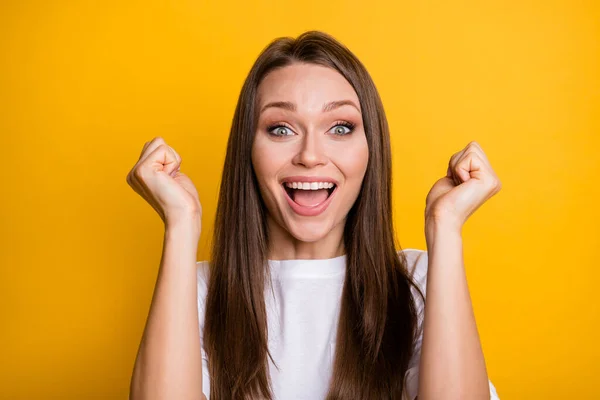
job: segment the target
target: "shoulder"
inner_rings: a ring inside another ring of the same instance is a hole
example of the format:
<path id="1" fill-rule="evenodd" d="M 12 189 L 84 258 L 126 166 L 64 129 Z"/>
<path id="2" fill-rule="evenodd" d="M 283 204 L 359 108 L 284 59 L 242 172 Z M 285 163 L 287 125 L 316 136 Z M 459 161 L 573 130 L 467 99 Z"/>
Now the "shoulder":
<path id="1" fill-rule="evenodd" d="M 406 266 L 410 277 L 414 279 L 417 283 L 422 281 L 427 278 L 428 260 L 428 254 L 426 250 L 417 249 L 409 248 L 398 251 L 398 253 L 401 257 L 403 255 L 406 261 Z"/>
<path id="2" fill-rule="evenodd" d="M 208 261 L 197 261 L 196 266 L 197 278 L 197 282 L 198 298 L 199 302 L 203 302 L 205 297 L 206 297 L 208 285 L 210 266 Z"/>
<path id="3" fill-rule="evenodd" d="M 426 250 L 409 248 L 398 251 L 400 257 L 404 256 L 409 277 L 410 277 L 419 288 L 424 296 L 426 295 L 428 260 L 428 254 Z M 420 303 L 420 296 L 417 296 L 417 292 L 415 288 L 411 287 L 414 297 L 418 299 L 417 302 L 419 306 L 423 306 Z"/>
<path id="4" fill-rule="evenodd" d="M 204 279 L 208 277 L 209 267 L 210 269 L 209 261 L 197 261 L 196 264 L 197 272 L 198 276 L 203 278 Z"/>

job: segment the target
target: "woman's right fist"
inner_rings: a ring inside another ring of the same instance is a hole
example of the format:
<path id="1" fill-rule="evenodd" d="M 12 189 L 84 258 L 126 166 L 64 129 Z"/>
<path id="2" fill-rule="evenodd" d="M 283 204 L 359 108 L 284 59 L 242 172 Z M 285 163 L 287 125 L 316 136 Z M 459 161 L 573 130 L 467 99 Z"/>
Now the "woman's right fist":
<path id="1" fill-rule="evenodd" d="M 166 144 L 162 137 L 157 137 L 145 144 L 138 161 L 127 175 L 127 183 L 155 209 L 165 224 L 178 222 L 196 217 L 201 217 L 202 210 L 197 191 L 193 183 L 185 174 L 180 171 L 181 158 L 175 150 Z"/>

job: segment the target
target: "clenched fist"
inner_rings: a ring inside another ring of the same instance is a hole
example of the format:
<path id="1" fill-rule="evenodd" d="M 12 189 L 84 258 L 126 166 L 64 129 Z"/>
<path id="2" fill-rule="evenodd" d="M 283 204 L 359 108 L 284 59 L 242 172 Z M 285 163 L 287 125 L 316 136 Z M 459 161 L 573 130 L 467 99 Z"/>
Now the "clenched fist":
<path id="1" fill-rule="evenodd" d="M 180 171 L 181 158 L 177 152 L 166 143 L 162 137 L 156 137 L 151 141 L 145 143 L 138 161 L 127 175 L 127 183 L 155 209 L 165 224 L 168 225 L 187 221 L 199 225 L 202 210 L 197 191 L 193 183 L 185 174 Z"/>
<path id="2" fill-rule="evenodd" d="M 476 141 L 472 141 L 462 150 L 452 155 L 449 162 L 446 176 L 440 179 L 433 185 L 426 198 L 425 222 L 445 220 L 445 224 L 451 224 L 459 231 L 468 218 L 484 203 L 501 190 L 502 185 L 481 146 Z"/>

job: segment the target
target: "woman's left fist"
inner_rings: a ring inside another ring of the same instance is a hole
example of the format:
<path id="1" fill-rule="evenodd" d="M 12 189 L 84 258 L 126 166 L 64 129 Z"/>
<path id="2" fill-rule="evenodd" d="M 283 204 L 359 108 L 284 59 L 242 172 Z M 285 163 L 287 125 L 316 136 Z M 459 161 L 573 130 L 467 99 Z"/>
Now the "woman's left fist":
<path id="1" fill-rule="evenodd" d="M 433 185 L 426 198 L 425 218 L 426 224 L 431 223 L 452 224 L 456 229 L 460 230 L 468 218 L 486 201 L 498 192 L 502 186 L 501 182 L 493 170 L 487 158 L 480 145 L 473 140 L 463 150 L 456 153 L 450 158 L 446 176 L 440 179 Z"/>

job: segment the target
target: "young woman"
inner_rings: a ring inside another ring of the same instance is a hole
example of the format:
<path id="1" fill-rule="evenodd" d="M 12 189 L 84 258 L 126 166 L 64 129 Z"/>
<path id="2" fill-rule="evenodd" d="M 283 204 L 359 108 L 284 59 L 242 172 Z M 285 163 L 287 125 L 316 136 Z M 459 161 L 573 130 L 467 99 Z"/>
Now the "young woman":
<path id="1" fill-rule="evenodd" d="M 211 262 L 195 262 L 202 210 L 194 184 L 180 169 L 181 157 L 159 137 L 145 144 L 140 158 L 127 177 L 128 183 L 156 209 L 165 224 L 164 246 L 156 287 L 130 385 L 132 399 L 307 399 L 479 399 L 499 398 L 488 377 L 472 308 L 463 263 L 461 229 L 467 218 L 502 187 L 479 143 L 472 142 L 450 158 L 446 176 L 436 181 L 426 199 L 425 228 L 427 251 L 412 249 L 397 251 L 392 221 L 390 140 L 387 122 L 378 92 L 364 65 L 345 47 L 327 34 L 313 30 L 294 38 L 277 38 L 259 55 L 242 88 L 229 137 L 216 217 Z"/>

